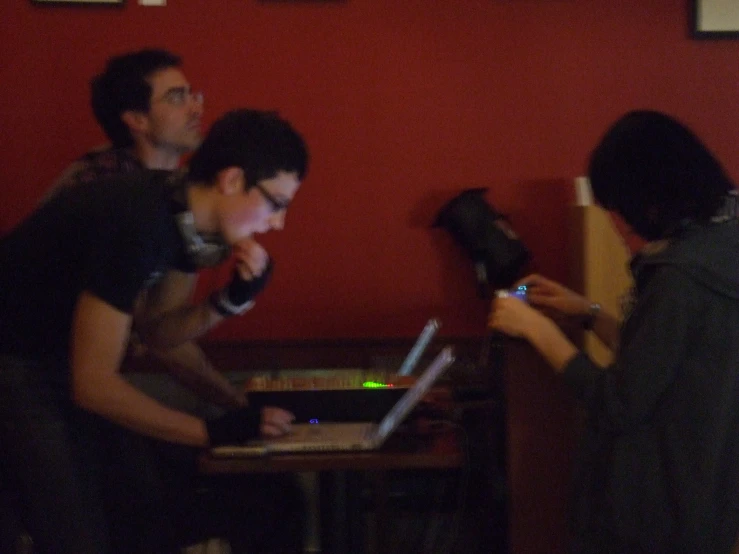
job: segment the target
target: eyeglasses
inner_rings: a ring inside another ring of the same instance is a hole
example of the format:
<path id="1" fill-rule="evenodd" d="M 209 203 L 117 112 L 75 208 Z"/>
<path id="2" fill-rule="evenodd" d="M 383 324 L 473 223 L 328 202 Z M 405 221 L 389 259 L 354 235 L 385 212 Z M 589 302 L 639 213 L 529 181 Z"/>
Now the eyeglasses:
<path id="1" fill-rule="evenodd" d="M 192 91 L 190 87 L 183 86 L 179 87 L 174 87 L 169 89 L 160 97 L 151 101 L 153 103 L 162 101 L 172 106 L 179 107 L 184 106 L 190 99 L 197 104 L 202 104 L 204 100 L 204 94 L 200 91 Z"/>
<path id="2" fill-rule="evenodd" d="M 288 200 L 279 200 L 268 191 L 261 185 L 257 183 L 253 186 L 259 191 L 270 206 L 273 212 L 279 212 L 288 208 L 290 201 Z"/>

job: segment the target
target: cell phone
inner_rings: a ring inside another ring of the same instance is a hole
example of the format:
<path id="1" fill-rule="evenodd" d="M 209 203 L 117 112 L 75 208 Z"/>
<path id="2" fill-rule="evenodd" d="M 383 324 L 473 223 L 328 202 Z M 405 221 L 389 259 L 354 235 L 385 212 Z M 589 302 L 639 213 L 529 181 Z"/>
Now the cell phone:
<path id="1" fill-rule="evenodd" d="M 516 297 L 525 302 L 527 301 L 527 284 L 519 285 L 516 289 L 512 289 L 510 292 L 511 295 Z"/>
<path id="2" fill-rule="evenodd" d="M 523 284 L 514 289 L 503 289 L 496 291 L 496 297 L 508 297 L 512 296 L 517 298 L 522 301 L 527 302 L 527 285 Z"/>

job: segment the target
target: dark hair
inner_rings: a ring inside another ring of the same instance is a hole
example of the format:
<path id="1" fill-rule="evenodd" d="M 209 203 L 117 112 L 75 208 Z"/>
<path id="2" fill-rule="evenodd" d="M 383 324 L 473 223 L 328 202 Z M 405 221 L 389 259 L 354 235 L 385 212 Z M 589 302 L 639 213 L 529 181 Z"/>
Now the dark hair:
<path id="1" fill-rule="evenodd" d="M 159 49 L 146 49 L 121 55 L 109 59 L 103 72 L 92 79 L 90 84 L 92 110 L 97 120 L 115 147 L 125 147 L 133 145 L 133 138 L 128 127 L 121 119 L 121 115 L 128 110 L 148 112 L 150 108 L 151 86 L 147 79 L 156 72 L 164 69 L 181 66 L 181 58 L 167 51 Z"/>
<path id="2" fill-rule="evenodd" d="M 191 158 L 189 166 L 189 180 L 211 182 L 220 170 L 235 166 L 243 169 L 248 187 L 252 187 L 260 181 L 274 177 L 279 171 L 296 172 L 300 181 L 307 171 L 308 161 L 307 146 L 298 132 L 286 121 L 280 118 L 276 112 L 242 109 L 228 112 L 213 124 L 203 142 Z"/>
<path id="3" fill-rule="evenodd" d="M 721 206 L 724 195 L 735 187 L 718 161 L 697 137 L 684 125 L 667 115 L 653 111 L 632 111 L 623 116 L 611 126 L 591 155 L 589 166 L 589 175 L 595 199 L 605 208 L 617 212 L 642 237 L 648 240 L 664 238 L 675 232 L 686 221 L 707 221 Z"/>

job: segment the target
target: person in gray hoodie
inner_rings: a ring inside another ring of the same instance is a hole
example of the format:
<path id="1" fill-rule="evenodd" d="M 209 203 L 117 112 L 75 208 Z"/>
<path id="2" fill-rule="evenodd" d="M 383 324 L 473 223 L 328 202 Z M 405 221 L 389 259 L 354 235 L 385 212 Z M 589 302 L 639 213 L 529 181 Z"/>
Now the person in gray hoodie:
<path id="1" fill-rule="evenodd" d="M 632 234 L 644 240 L 630 263 L 634 285 L 620 321 L 564 286 L 534 274 L 520 281 L 528 286 L 527 303 L 504 292 L 494 299 L 488 324 L 491 329 L 529 341 L 570 386 L 585 408 L 587 416 L 571 503 L 572 553 L 624 554 L 695 553 L 726 554 L 739 551 L 739 272 L 739 223 L 736 187 L 717 160 L 691 130 L 673 118 L 655 111 L 636 111 L 625 114 L 606 133 L 590 157 L 589 175 L 597 202 L 609 212 L 620 235 L 632 245 Z M 536 308 L 544 308 L 579 320 L 615 351 L 612 365 L 601 368 L 569 340 L 555 323 Z"/>

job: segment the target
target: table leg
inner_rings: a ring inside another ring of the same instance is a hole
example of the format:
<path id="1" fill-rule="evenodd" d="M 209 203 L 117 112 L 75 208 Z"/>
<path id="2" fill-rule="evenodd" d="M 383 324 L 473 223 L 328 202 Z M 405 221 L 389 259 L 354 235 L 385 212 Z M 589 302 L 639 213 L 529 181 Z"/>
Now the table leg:
<path id="1" fill-rule="evenodd" d="M 334 472 L 321 472 L 319 476 L 320 510 L 321 550 L 322 554 L 341 554 L 348 553 L 346 507 L 346 472 L 338 471 Z"/>
<path id="2" fill-rule="evenodd" d="M 372 492 L 375 517 L 375 541 L 378 552 L 384 554 L 391 554 L 393 550 L 393 546 L 395 542 L 392 536 L 392 532 L 391 523 L 393 519 L 390 513 L 389 492 L 388 477 L 386 472 L 382 471 L 371 472 Z"/>
<path id="3" fill-rule="evenodd" d="M 361 554 L 366 551 L 365 536 L 365 527 L 363 514 L 362 485 L 361 475 L 355 472 L 347 471 L 327 471 L 321 473 L 319 479 L 320 507 L 321 549 L 322 554 Z"/>

